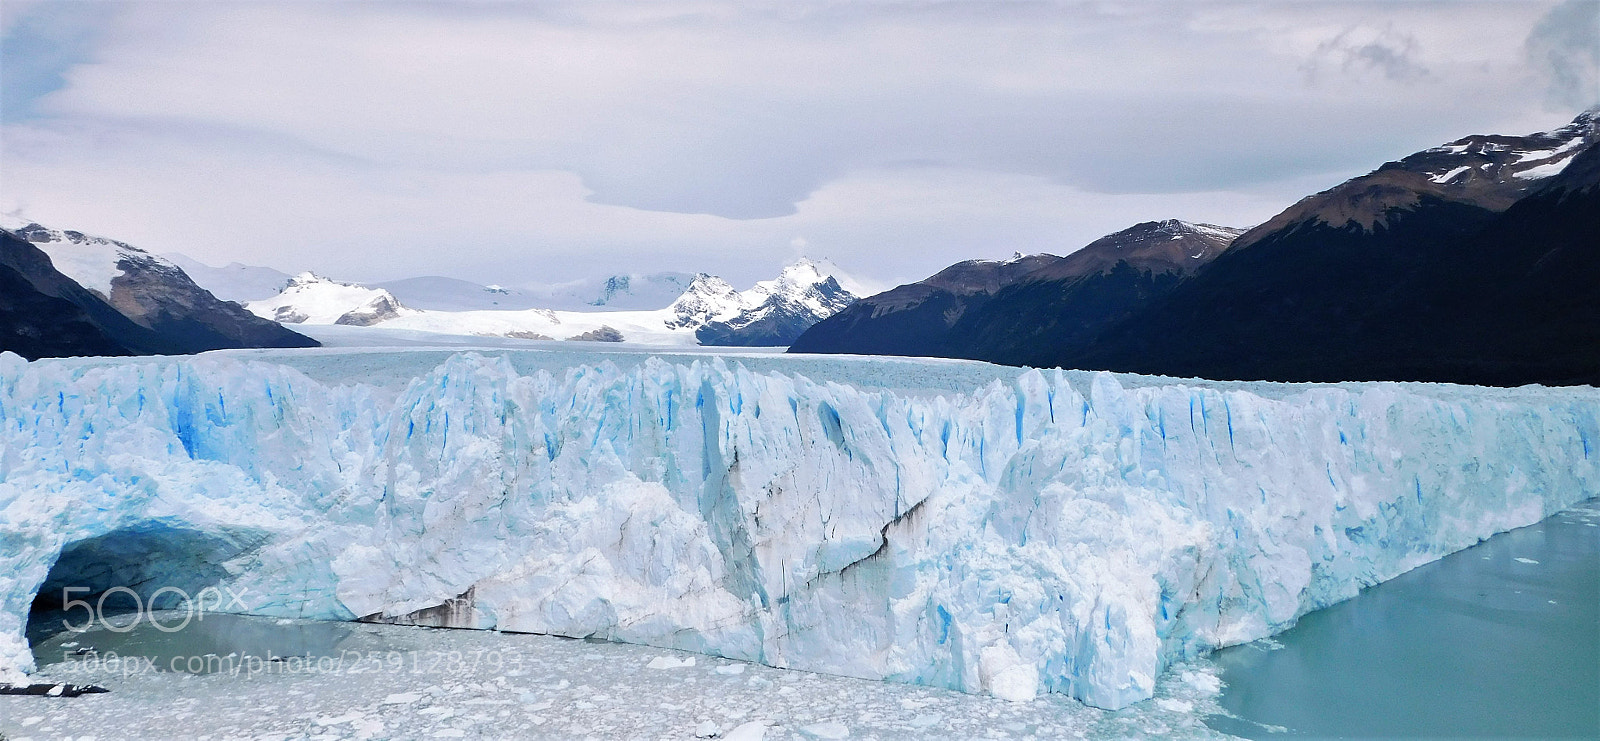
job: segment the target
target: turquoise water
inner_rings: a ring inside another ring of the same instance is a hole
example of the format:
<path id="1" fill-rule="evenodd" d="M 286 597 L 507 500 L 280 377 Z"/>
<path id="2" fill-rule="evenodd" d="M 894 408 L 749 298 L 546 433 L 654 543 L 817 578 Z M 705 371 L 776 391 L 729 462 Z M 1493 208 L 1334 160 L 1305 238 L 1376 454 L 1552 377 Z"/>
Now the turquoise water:
<path id="1" fill-rule="evenodd" d="M 1212 655 L 1227 686 L 1219 702 L 1232 717 L 1213 716 L 1206 723 L 1216 730 L 1252 738 L 1291 736 L 1344 737 L 1600 737 L 1600 499 L 1593 499 L 1534 525 L 1509 532 L 1365 590 L 1354 599 L 1305 616 L 1296 627 L 1268 640 L 1221 650 Z"/>

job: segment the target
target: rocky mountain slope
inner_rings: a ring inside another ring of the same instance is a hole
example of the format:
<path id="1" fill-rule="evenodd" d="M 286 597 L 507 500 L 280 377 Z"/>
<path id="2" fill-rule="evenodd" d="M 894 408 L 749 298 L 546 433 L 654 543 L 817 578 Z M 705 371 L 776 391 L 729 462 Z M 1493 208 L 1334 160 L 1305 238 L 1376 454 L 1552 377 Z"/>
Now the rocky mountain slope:
<path id="1" fill-rule="evenodd" d="M 1186 263 L 1174 249 L 1142 265 L 1105 247 L 1104 240 L 971 299 L 956 300 L 929 281 L 876 297 L 816 326 L 792 346 L 792 351 L 892 353 L 910 348 L 914 353 L 973 358 L 1015 365 L 1056 366 L 1218 379 L 1291 381 L 1408 380 L 1507 385 L 1531 383 L 1600 383 L 1600 195 L 1600 112 L 1590 110 L 1557 130 L 1524 136 L 1477 135 L 1419 152 L 1305 199 L 1228 243 L 1226 229 L 1209 231 L 1216 246 Z M 1149 246 L 1152 224 L 1137 226 L 1111 242 L 1139 237 Z"/>
<path id="2" fill-rule="evenodd" d="M 26 242 L 45 255 L 52 269 L 98 300 L 92 303 L 70 288 L 45 287 L 45 294 L 67 299 L 90 314 L 118 345 L 133 353 L 189 353 L 215 349 L 253 347 L 315 347 L 317 342 L 288 330 L 276 323 L 255 317 L 235 303 L 220 300 L 194 282 L 174 263 L 125 243 L 68 230 L 53 229 L 31 222 L 10 225 L 9 235 Z M 118 314 L 149 333 L 130 331 L 118 321 L 107 319 L 97 306 L 107 304 Z M 31 260 L 18 245 L 11 245 L 11 253 L 26 262 Z M 40 278 L 30 283 L 55 286 L 55 278 Z M 46 275 L 34 268 L 30 275 Z"/>
<path id="3" fill-rule="evenodd" d="M 28 358 L 98 355 L 132 355 L 156 340 L 151 332 L 134 324 L 101 299 L 55 269 L 46 254 L 30 243 L 8 232 L 0 231 L 0 350 L 14 352 Z"/>
<path id="4" fill-rule="evenodd" d="M 1194 279 L 1089 342 L 1056 349 L 1044 362 L 1172 375 L 1293 381 L 1420 380 L 1479 384 L 1600 383 L 1596 287 L 1600 282 L 1600 203 L 1597 198 L 1600 121 L 1592 110 L 1557 131 L 1523 137 L 1472 137 L 1409 157 L 1305 200 L 1238 239 L 1235 247 Z"/>
<path id="5" fill-rule="evenodd" d="M 998 261 L 973 260 L 955 264 L 923 281 L 898 287 L 868 298 L 811 328 L 790 347 L 793 351 L 987 358 L 1013 344 L 1051 343 L 1101 327 L 1126 313 L 1131 308 L 1165 291 L 1225 251 L 1240 230 L 1169 220 L 1142 223 L 1102 238 L 1065 257 L 1043 254 Z"/>

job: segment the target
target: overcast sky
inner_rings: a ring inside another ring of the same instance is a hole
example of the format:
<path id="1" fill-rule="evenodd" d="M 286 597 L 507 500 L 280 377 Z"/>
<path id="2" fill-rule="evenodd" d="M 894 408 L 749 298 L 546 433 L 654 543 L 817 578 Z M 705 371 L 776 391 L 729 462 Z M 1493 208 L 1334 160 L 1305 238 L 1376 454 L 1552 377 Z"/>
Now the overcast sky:
<path id="1" fill-rule="evenodd" d="M 220 264 L 235 261 L 364 281 L 433 274 L 512 285 L 649 270 L 709 271 L 748 284 L 800 254 L 831 259 L 852 273 L 887 283 L 918 279 L 956 260 L 1044 251 L 1061 254 L 1137 221 L 1172 218 L 1248 227 L 1313 192 L 1414 151 L 1473 133 L 1524 133 L 1556 127 L 1600 99 L 1600 0 L 1537 2 L 1000 3 L 996 2 L 650 3 L 5 2 L 0 7 L 0 211 Z"/>

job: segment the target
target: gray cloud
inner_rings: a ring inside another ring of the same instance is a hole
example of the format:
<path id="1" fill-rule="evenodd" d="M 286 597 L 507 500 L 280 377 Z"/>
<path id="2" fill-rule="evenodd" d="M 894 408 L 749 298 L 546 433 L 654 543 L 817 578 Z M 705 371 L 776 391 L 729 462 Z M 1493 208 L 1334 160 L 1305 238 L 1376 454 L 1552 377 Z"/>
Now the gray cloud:
<path id="1" fill-rule="evenodd" d="M 1266 218 L 1298 197 L 1398 156 L 1473 132 L 1528 131 L 1560 124 L 1528 84 L 1524 39 L 1550 6 L 1521 3 L 794 3 L 761 7 L 719 2 L 577 3 L 195 3 L 167 0 L 120 5 L 89 52 L 58 70 L 59 86 L 1 129 L 0 212 L 26 204 L 33 217 L 219 260 L 275 260 L 286 270 L 317 267 L 350 277 L 469 272 L 490 283 L 548 279 L 620 265 L 762 277 L 803 242 L 807 250 L 879 277 L 919 277 L 961 257 L 1041 250 L 1064 252 L 1131 221 L 1175 217 L 1240 225 Z M 440 249 L 441 234 L 471 249 Z M 6 27 L 26 29 L 28 10 Z"/>
<path id="2" fill-rule="evenodd" d="M 1376 29 L 1365 26 L 1351 26 L 1318 45 L 1312 56 L 1303 66 L 1308 78 L 1314 82 L 1331 69 L 1341 73 L 1359 75 L 1375 71 L 1391 81 L 1402 82 L 1421 81 L 1429 76 L 1429 70 L 1418 61 L 1418 42 L 1414 36 L 1398 32 L 1391 27 Z"/>
<path id="3" fill-rule="evenodd" d="M 1567 110 L 1600 104 L 1600 0 L 1567 0 L 1551 10 L 1533 29 L 1524 44 L 1530 64 L 1547 78 L 1547 105 L 1558 110 Z"/>

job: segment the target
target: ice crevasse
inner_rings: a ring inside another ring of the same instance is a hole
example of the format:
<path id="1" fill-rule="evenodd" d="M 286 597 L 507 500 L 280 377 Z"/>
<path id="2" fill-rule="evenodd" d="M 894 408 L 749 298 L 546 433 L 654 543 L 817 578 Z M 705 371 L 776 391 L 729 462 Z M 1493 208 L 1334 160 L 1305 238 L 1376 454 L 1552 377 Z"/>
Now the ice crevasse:
<path id="1" fill-rule="evenodd" d="M 613 639 L 821 672 L 931 685 L 1022 700 L 1052 690 L 1113 710 L 1149 697 L 1164 666 L 1197 652 L 1265 637 L 1368 586 L 1597 493 L 1600 390 L 1499 389 L 1384 383 L 1308 386 L 1134 382 L 1114 374 L 1025 370 L 967 393 L 935 395 L 810 380 L 800 373 L 756 372 L 721 358 L 675 363 L 653 358 L 626 370 L 609 362 L 521 374 L 504 356 L 457 354 L 399 390 L 315 380 L 288 366 L 224 356 L 80 366 L 0 357 L 0 680 L 34 670 L 24 631 L 35 595 L 74 578 L 95 589 L 223 586 L 245 595 L 243 609 L 262 615 L 335 619 L 362 618 Z"/>

